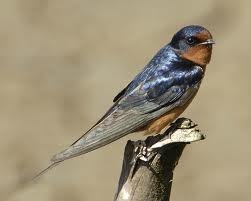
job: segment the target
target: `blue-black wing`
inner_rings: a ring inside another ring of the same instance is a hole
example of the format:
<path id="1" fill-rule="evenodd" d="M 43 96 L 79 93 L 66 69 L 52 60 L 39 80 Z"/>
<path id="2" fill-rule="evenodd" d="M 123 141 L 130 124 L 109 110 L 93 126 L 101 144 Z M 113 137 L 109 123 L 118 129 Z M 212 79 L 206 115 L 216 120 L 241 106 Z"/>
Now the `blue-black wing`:
<path id="1" fill-rule="evenodd" d="M 156 111 L 160 109 L 169 107 L 171 109 L 175 107 L 183 104 L 187 102 L 197 91 L 204 74 L 202 68 L 198 66 L 194 66 L 186 68 L 188 66 L 178 67 L 180 68 L 172 69 L 168 72 L 167 68 L 162 75 L 154 74 L 147 76 L 149 77 L 137 86 L 134 90 L 119 101 L 118 106 L 126 110 L 133 110 L 137 112 L 142 114 L 151 113 Z"/>

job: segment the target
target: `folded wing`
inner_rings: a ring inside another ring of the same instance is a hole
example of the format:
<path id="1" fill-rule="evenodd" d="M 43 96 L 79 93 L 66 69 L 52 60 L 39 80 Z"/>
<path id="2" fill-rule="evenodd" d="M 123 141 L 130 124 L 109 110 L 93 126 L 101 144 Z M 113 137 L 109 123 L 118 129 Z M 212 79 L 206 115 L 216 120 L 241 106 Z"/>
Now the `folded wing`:
<path id="1" fill-rule="evenodd" d="M 169 73 L 168 68 L 161 76 L 157 74 L 153 73 L 148 74 L 146 78 L 136 86 L 128 91 L 126 89 L 122 91 L 116 99 L 117 101 L 98 123 L 68 148 L 60 153 L 55 155 L 52 159 L 53 162 L 57 163 L 70 158 L 84 154 L 108 144 L 146 125 L 151 121 L 156 118 L 176 107 L 185 104 L 197 91 L 203 76 L 203 71 L 199 66 L 194 66 L 186 69 L 183 68 L 173 69 Z"/>

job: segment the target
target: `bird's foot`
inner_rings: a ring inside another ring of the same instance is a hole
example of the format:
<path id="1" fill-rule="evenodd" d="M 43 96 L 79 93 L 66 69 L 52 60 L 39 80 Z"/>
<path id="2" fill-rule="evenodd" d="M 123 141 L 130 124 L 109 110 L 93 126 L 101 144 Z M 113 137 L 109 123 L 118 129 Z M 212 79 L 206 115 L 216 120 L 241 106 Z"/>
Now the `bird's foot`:
<path id="1" fill-rule="evenodd" d="M 153 154 L 151 149 L 149 149 L 144 141 L 138 141 L 136 147 L 134 151 L 136 154 L 135 161 L 139 160 L 138 159 L 143 161 L 145 162 L 149 161 L 152 157 L 152 153 Z"/>

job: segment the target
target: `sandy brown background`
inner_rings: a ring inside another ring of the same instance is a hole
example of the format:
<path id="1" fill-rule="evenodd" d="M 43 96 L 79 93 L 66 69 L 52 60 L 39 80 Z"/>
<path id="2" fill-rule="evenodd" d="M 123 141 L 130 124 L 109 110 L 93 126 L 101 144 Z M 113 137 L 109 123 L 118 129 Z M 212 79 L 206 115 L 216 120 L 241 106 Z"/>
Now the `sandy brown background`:
<path id="1" fill-rule="evenodd" d="M 251 134 L 250 112 L 251 100 L 251 58 L 250 53 L 251 35 L 250 31 L 251 15 L 251 1 L 230 1 L 226 0 L 186 1 L 147 1 L 139 0 L 135 1 L 57 0 L 0 0 L 0 7 L 0 177 L 0 200 L 19 201 L 108 201 L 113 200 L 121 168 L 124 145 L 128 139 L 137 139 L 143 137 L 139 134 L 128 136 L 92 153 L 66 162 L 49 172 L 35 184 L 22 188 L 21 183 L 29 178 L 47 165 L 51 156 L 70 144 L 95 123 L 111 104 L 112 99 L 144 66 L 161 46 L 167 43 L 175 32 L 183 26 L 190 24 L 202 24 L 211 31 L 217 43 L 214 47 L 212 61 L 208 67 L 207 73 L 199 93 L 193 103 L 183 116 L 192 118 L 208 136 L 206 140 L 187 147 L 175 172 L 172 194 L 172 201 L 222 201 L 251 200 L 250 190 L 251 150 L 250 146 Z"/>

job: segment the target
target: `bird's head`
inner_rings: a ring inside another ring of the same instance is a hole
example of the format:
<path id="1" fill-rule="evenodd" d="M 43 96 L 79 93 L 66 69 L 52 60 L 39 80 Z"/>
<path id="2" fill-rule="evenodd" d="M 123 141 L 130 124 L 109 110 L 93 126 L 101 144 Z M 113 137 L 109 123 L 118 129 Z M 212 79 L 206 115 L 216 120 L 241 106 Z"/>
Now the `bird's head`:
<path id="1" fill-rule="evenodd" d="M 191 25 L 183 28 L 176 33 L 173 37 L 170 43 L 170 44 L 182 59 L 188 60 L 194 63 L 203 67 L 204 66 L 210 62 L 212 50 L 212 45 L 215 43 L 210 32 L 208 30 L 201 26 L 195 25 Z"/>

